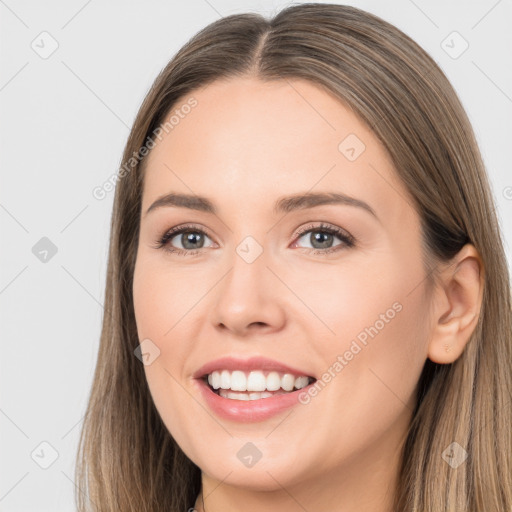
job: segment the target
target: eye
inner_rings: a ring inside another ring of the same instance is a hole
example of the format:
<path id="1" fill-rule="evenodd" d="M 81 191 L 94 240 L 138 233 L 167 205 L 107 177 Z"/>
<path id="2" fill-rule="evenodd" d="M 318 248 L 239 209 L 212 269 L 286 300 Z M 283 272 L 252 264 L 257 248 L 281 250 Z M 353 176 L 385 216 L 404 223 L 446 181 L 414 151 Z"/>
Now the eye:
<path id="1" fill-rule="evenodd" d="M 163 249 L 171 253 L 175 253 L 181 255 L 195 255 L 199 253 L 202 248 L 211 247 L 211 245 L 205 245 L 205 237 L 211 240 L 208 235 L 204 230 L 193 225 L 186 225 L 173 227 L 161 236 L 154 247 L 158 249 Z M 178 247 L 175 246 L 177 243 Z"/>
<path id="2" fill-rule="evenodd" d="M 157 249 L 162 249 L 170 253 L 185 256 L 192 256 L 200 254 L 202 249 L 212 247 L 213 244 L 205 245 L 205 239 L 212 240 L 204 229 L 194 225 L 183 225 L 173 227 L 162 235 L 156 242 L 154 246 Z M 295 238 L 299 240 L 304 237 L 312 246 L 303 248 L 315 254 L 326 254 L 355 246 L 355 238 L 339 227 L 323 224 L 318 225 L 308 225 L 295 234 Z M 297 241 L 292 247 L 297 247 Z M 337 238 L 340 243 L 335 243 Z"/>
<path id="3" fill-rule="evenodd" d="M 335 226 L 322 224 L 318 225 L 310 225 L 300 230 L 296 235 L 299 239 L 304 238 L 311 244 L 311 247 L 305 249 L 312 249 L 312 252 L 316 254 L 323 254 L 333 252 L 347 248 L 353 247 L 355 244 L 355 239 L 350 234 Z M 337 244 L 334 244 L 336 238 L 341 241 Z"/>

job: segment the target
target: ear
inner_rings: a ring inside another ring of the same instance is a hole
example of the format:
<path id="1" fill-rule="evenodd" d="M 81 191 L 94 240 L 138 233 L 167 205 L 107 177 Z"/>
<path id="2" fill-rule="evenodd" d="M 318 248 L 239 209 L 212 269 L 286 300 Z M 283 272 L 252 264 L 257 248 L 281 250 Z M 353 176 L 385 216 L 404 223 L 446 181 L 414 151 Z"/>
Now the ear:
<path id="1" fill-rule="evenodd" d="M 444 269 L 440 273 L 439 282 L 434 292 L 433 315 L 432 319 L 433 325 L 432 336 L 428 346 L 428 356 L 431 361 L 441 364 L 453 363 L 462 353 L 472 334 L 477 324 L 482 303 L 484 279 L 484 268 L 478 253 L 473 244 L 466 244 Z"/>

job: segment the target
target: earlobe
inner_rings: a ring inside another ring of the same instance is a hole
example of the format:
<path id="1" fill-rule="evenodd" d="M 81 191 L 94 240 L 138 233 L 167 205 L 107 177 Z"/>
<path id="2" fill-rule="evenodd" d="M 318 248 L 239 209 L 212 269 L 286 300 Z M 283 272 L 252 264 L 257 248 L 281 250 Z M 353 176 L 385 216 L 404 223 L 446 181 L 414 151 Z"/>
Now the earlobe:
<path id="1" fill-rule="evenodd" d="M 478 253 L 472 244 L 466 244 L 447 267 L 440 274 L 439 282 L 434 293 L 433 300 L 436 299 L 436 305 L 433 309 L 433 329 L 428 348 L 428 357 L 431 361 L 441 364 L 450 364 L 457 360 L 463 352 L 477 325 L 483 297 L 484 275 L 484 270 L 482 262 Z"/>

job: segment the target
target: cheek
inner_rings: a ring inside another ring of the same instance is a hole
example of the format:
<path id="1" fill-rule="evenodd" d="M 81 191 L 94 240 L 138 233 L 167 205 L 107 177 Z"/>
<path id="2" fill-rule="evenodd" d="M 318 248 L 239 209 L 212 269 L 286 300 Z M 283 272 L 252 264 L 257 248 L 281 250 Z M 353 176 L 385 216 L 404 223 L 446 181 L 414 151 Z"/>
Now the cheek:
<path id="1" fill-rule="evenodd" d="M 210 421 L 198 404 L 191 399 L 190 392 L 186 389 L 189 376 L 185 370 L 192 346 L 190 343 L 181 343 L 191 315 L 185 314 L 197 300 L 198 289 L 194 287 L 183 287 L 176 273 L 169 273 L 164 268 L 160 269 L 147 260 L 139 259 L 134 272 L 133 293 L 134 308 L 139 341 L 150 340 L 157 354 L 150 364 L 144 365 L 145 375 L 154 404 L 167 429 L 187 453 L 194 457 L 196 445 L 190 442 L 188 430 L 190 426 L 187 422 L 193 409 L 194 422 L 200 430 L 211 429 Z"/>
<path id="2" fill-rule="evenodd" d="M 424 313 L 426 308 L 424 288 L 420 286 L 414 287 L 411 283 L 421 281 L 419 273 L 416 279 L 401 272 L 391 272 L 388 266 L 388 272 L 378 277 L 370 273 L 347 277 L 346 281 L 337 294 L 338 299 L 324 310 L 325 319 L 331 312 L 330 325 L 337 336 L 325 336 L 323 350 L 326 371 L 321 380 L 330 382 L 325 388 L 325 400 L 333 405 L 332 415 L 349 421 L 346 426 L 355 421 L 371 425 L 371 418 L 379 418 L 379 422 L 374 421 L 373 426 L 389 424 L 407 408 L 412 409 L 415 399 L 415 389 L 427 356 L 428 333 Z"/>
<path id="3" fill-rule="evenodd" d="M 417 383 L 426 359 L 425 340 L 427 336 L 422 324 L 424 305 L 420 286 L 408 296 L 412 288 L 394 280 L 381 280 L 379 294 L 368 293 L 368 289 L 352 288 L 353 295 L 341 295 L 345 307 L 337 310 L 337 317 L 332 317 L 330 324 L 337 336 L 324 336 L 321 350 L 325 371 L 320 377 L 316 396 L 309 397 L 310 403 L 304 407 L 316 414 L 319 430 L 318 439 L 336 439 L 343 431 L 345 442 L 325 455 L 324 465 L 331 466 L 353 453 L 361 452 L 396 429 L 405 429 L 415 404 Z M 390 446 L 395 446 L 396 437 L 389 440 Z M 324 310 L 324 314 L 329 311 L 330 306 Z"/>
<path id="4" fill-rule="evenodd" d="M 162 339 L 170 337 L 174 327 L 190 308 L 188 304 L 192 302 L 197 293 L 195 286 L 185 286 L 178 274 L 171 269 L 159 266 L 151 259 L 142 257 L 137 263 L 134 274 L 133 295 L 135 315 L 140 338 L 144 337 Z"/>
<path id="5" fill-rule="evenodd" d="M 422 268 L 406 267 L 396 262 L 383 260 L 379 263 L 363 269 L 355 267 L 331 268 L 307 281 L 294 281 L 295 290 L 300 297 L 307 297 L 308 305 L 316 317 L 309 315 L 310 320 L 304 322 L 304 329 L 310 329 L 312 339 L 316 340 L 315 349 L 323 363 L 325 372 L 320 380 L 325 381 L 329 390 L 324 396 L 334 405 L 334 412 L 345 417 L 347 404 L 353 404 L 353 418 L 365 410 L 363 403 L 368 406 L 367 412 L 389 406 L 392 401 L 401 409 L 412 399 L 414 390 L 427 356 L 428 331 L 425 316 L 426 305 L 423 286 L 413 285 L 422 281 Z"/>
<path id="6" fill-rule="evenodd" d="M 158 354 L 154 364 L 145 367 L 150 386 L 157 392 L 162 388 L 173 388 L 177 385 L 175 380 L 180 381 L 186 378 L 184 367 L 191 349 L 191 344 L 179 341 L 184 339 L 183 333 L 190 321 L 191 315 L 186 314 L 193 303 L 193 297 L 188 297 L 195 294 L 190 288 L 184 287 L 174 274 L 156 268 L 143 259 L 135 269 L 133 291 L 134 308 L 139 340 L 150 340 Z M 180 395 L 173 392 L 172 396 Z"/>
<path id="7" fill-rule="evenodd" d="M 293 313 L 300 322 L 309 322 L 311 331 L 316 327 L 316 335 L 310 339 L 315 340 L 319 335 L 338 351 L 344 342 L 359 336 L 363 343 L 365 338 L 365 329 L 376 323 L 379 331 L 383 328 L 381 315 L 384 315 L 385 326 L 396 317 L 406 294 L 409 290 L 405 283 L 407 279 L 395 260 L 376 257 L 369 258 L 367 264 L 362 265 L 355 253 L 342 260 L 330 265 L 316 266 L 304 264 L 294 266 L 289 269 L 279 269 L 283 279 L 294 293 L 290 295 L 290 304 L 294 306 Z"/>

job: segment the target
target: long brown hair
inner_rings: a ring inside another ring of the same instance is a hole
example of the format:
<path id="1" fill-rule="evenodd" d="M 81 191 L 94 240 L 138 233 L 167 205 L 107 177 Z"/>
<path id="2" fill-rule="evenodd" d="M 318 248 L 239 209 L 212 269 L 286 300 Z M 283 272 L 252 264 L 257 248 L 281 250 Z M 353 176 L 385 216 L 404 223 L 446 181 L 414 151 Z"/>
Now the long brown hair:
<path id="1" fill-rule="evenodd" d="M 472 511 L 501 512 L 512 510 L 512 411 L 512 317 L 509 274 L 493 200 L 484 166 L 470 122 L 451 84 L 430 56 L 408 36 L 377 16 L 350 6 L 311 3 L 286 7 L 269 20 L 255 13 L 231 15 L 208 25 L 185 44 L 157 77 L 138 113 L 125 148 L 122 167 L 129 170 L 119 174 L 113 207 L 102 334 L 94 379 L 79 444 L 76 471 L 78 511 L 90 511 L 184 511 L 193 506 L 201 484 L 200 469 L 187 458 L 166 429 L 152 401 L 141 362 L 133 354 L 139 344 L 133 310 L 132 281 L 138 242 L 144 159 L 130 160 L 145 146 L 179 100 L 186 100 L 195 90 L 218 79 L 250 75 L 265 81 L 300 77 L 323 87 L 355 112 L 385 145 L 421 219 L 428 282 L 435 280 L 437 264 L 448 261 L 469 241 L 476 247 L 485 268 L 483 301 L 477 326 L 462 355 L 453 364 L 441 365 L 427 360 L 418 385 L 417 403 L 404 447 L 394 510 L 426 512 Z M 443 458 L 443 452 L 455 441 L 469 454 L 467 460 L 454 470 Z"/>

